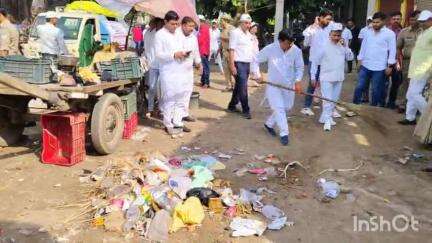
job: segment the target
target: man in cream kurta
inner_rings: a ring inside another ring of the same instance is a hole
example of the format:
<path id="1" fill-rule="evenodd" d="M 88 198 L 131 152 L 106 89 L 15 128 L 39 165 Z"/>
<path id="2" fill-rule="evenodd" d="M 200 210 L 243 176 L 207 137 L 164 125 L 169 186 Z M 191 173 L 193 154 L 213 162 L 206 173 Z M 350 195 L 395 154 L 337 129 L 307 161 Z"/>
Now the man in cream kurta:
<path id="1" fill-rule="evenodd" d="M 321 89 L 323 97 L 331 100 L 338 101 L 340 96 L 343 82 L 345 78 L 345 62 L 348 58 L 353 56 L 352 52 L 346 45 L 346 41 L 344 41 L 342 36 L 343 26 L 339 23 L 334 23 L 331 27 L 330 38 L 323 44 L 323 48 L 318 51 L 316 58 L 316 62 L 313 63 L 311 69 L 311 77 L 316 77 L 318 68 L 320 65 L 320 72 L 319 76 L 321 84 Z M 332 116 L 335 110 L 335 104 L 327 101 L 323 101 L 323 110 L 319 122 L 324 124 L 324 131 L 331 131 L 331 126 L 336 125 Z"/>
<path id="2" fill-rule="evenodd" d="M 185 113 L 185 103 L 184 98 L 189 91 L 188 85 L 190 82 L 190 75 L 188 76 L 185 72 L 185 60 L 190 56 L 184 49 L 183 43 L 185 38 L 181 28 L 177 29 L 179 22 L 179 17 L 177 13 L 173 11 L 169 11 L 165 17 L 165 26 L 155 34 L 155 51 L 159 66 L 160 73 L 161 95 L 161 102 L 160 106 L 163 116 L 163 123 L 168 133 L 172 135 L 180 133 L 183 131 L 183 124 L 182 120 Z"/>
<path id="3" fill-rule="evenodd" d="M 278 41 L 275 42 L 267 46 L 259 52 L 256 58 L 258 63 L 268 62 L 268 78 L 270 82 L 292 88 L 299 92 L 301 91 L 301 82 L 303 75 L 304 67 L 304 63 L 301 50 L 293 44 L 294 40 L 287 30 L 282 30 L 278 36 Z M 291 110 L 294 104 L 295 93 L 294 92 L 268 85 L 266 90 L 265 96 L 272 110 L 272 114 L 268 118 L 264 126 L 269 133 L 273 136 L 277 136 L 273 126 L 278 125 L 281 144 L 285 146 L 289 144 L 289 132 L 286 112 Z"/>

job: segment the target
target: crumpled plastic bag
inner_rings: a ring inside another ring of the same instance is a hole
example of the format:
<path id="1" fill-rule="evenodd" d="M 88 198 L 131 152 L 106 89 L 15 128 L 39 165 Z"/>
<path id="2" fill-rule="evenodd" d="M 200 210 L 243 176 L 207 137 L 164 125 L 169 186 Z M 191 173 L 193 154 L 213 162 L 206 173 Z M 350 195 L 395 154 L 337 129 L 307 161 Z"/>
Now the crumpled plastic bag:
<path id="1" fill-rule="evenodd" d="M 201 166 L 196 166 L 192 167 L 192 169 L 194 172 L 193 179 L 192 183 L 191 188 L 206 187 L 208 187 L 209 183 L 214 179 L 213 174 L 208 168 Z"/>
<path id="2" fill-rule="evenodd" d="M 273 230 L 278 230 L 282 228 L 286 225 L 287 219 L 284 212 L 278 208 L 272 205 L 265 205 L 262 209 L 261 213 L 269 220 L 268 229 Z"/>
<path id="3" fill-rule="evenodd" d="M 173 221 L 170 228 L 170 232 L 175 232 L 187 225 L 201 224 L 204 219 L 205 215 L 203 207 L 200 201 L 197 197 L 189 197 L 183 204 L 179 204 L 175 207 L 173 215 Z"/>
<path id="4" fill-rule="evenodd" d="M 186 193 L 191 189 L 192 181 L 189 177 L 182 177 L 179 176 L 175 177 L 170 177 L 170 180 L 169 178 L 168 183 L 170 187 L 181 199 L 185 199 L 186 197 Z"/>
<path id="5" fill-rule="evenodd" d="M 250 236 L 255 235 L 260 236 L 263 234 L 267 227 L 267 225 L 263 222 L 257 220 L 251 219 L 246 219 L 238 217 L 235 217 L 230 224 L 230 229 L 233 230 L 232 235 L 233 237 L 246 236 Z"/>
<path id="6" fill-rule="evenodd" d="M 160 242 L 164 242 L 168 241 L 168 237 L 169 227 L 171 223 L 171 217 L 169 212 L 165 210 L 161 210 L 157 212 L 155 216 L 151 222 L 148 231 L 148 235 L 147 235 L 150 240 Z"/>

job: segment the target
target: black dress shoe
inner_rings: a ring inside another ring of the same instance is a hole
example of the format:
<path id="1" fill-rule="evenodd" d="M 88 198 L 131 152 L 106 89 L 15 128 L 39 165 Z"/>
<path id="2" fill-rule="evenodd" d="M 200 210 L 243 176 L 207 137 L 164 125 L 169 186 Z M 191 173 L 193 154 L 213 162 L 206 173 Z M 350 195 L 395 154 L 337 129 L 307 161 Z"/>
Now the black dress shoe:
<path id="1" fill-rule="evenodd" d="M 416 122 L 416 120 L 410 121 L 406 119 L 402 120 L 398 122 L 400 125 L 414 125 L 418 124 Z"/>
<path id="2" fill-rule="evenodd" d="M 248 112 L 246 113 L 242 113 L 242 117 L 244 117 L 244 118 L 249 120 L 253 118 L 252 117 L 250 113 Z"/>
<path id="3" fill-rule="evenodd" d="M 234 113 L 240 113 L 241 111 L 237 108 L 232 108 L 228 107 L 226 110 L 227 112 Z"/>
<path id="4" fill-rule="evenodd" d="M 189 128 L 185 126 L 181 127 L 174 127 L 177 129 L 181 130 L 186 133 L 190 133 L 192 130 Z"/>
<path id="5" fill-rule="evenodd" d="M 265 124 L 264 125 L 264 126 L 268 133 L 272 136 L 277 136 L 277 135 L 274 129 L 270 127 Z"/>

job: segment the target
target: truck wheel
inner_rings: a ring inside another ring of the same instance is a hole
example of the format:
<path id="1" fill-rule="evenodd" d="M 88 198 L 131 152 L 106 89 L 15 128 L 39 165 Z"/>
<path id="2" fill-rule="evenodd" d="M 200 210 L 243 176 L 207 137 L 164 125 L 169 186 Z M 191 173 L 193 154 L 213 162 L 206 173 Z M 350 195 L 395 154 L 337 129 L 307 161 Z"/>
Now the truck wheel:
<path id="1" fill-rule="evenodd" d="M 93 145 L 96 151 L 101 154 L 105 155 L 113 153 L 116 149 L 118 145 L 122 138 L 124 127 L 124 116 L 123 105 L 121 99 L 116 95 L 111 93 L 107 93 L 101 97 L 94 107 L 92 114 L 91 123 L 91 137 Z"/>
<path id="2" fill-rule="evenodd" d="M 9 118 L 8 120 L 7 112 L 3 111 L 3 113 L 0 109 L 0 147 L 5 147 L 10 146 L 16 144 L 19 140 L 22 134 L 24 129 L 24 125 L 20 124 L 12 124 Z"/>

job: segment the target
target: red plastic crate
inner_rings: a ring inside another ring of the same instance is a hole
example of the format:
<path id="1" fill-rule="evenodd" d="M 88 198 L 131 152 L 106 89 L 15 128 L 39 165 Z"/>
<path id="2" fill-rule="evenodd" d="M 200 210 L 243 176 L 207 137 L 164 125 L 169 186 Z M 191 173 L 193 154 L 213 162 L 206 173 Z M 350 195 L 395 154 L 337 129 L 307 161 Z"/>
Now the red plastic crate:
<path id="1" fill-rule="evenodd" d="M 131 117 L 129 119 L 125 120 L 125 125 L 123 133 L 123 139 L 130 139 L 135 132 L 136 132 L 138 124 L 138 115 L 135 111 L 135 113 L 132 113 Z"/>
<path id="2" fill-rule="evenodd" d="M 52 113 L 54 114 L 42 115 L 41 120 L 43 131 L 42 138 L 43 142 L 43 146 L 41 159 L 43 163 L 65 166 L 71 166 L 84 160 L 86 155 L 85 146 L 86 115 L 83 113 Z"/>

